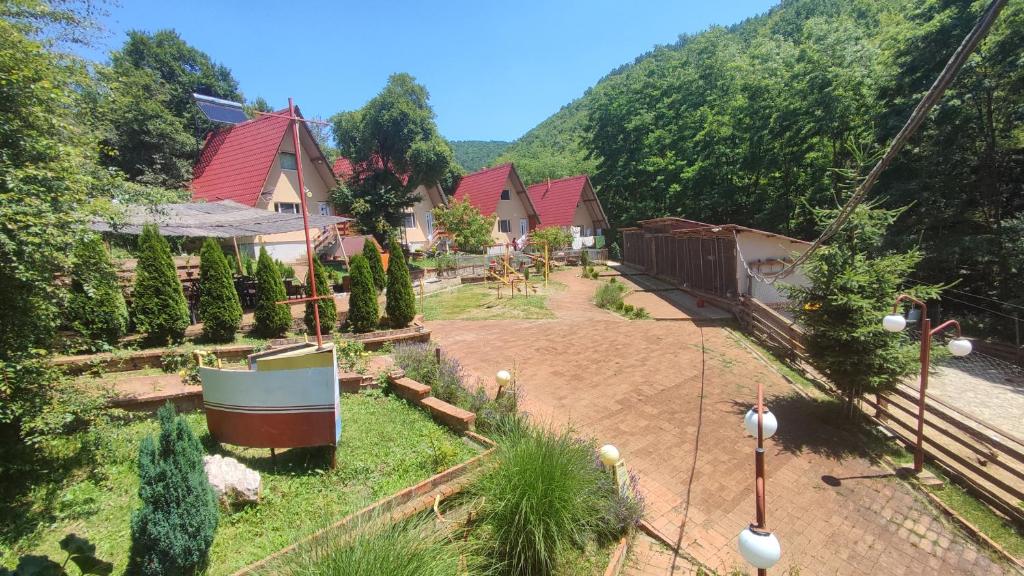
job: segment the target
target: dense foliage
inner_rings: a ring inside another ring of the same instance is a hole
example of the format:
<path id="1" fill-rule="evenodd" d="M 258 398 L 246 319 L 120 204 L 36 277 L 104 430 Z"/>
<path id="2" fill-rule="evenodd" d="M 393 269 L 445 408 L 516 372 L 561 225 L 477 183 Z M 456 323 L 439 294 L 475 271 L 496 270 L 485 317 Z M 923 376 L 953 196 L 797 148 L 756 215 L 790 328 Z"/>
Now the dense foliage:
<path id="1" fill-rule="evenodd" d="M 376 289 L 372 277 L 372 273 L 366 259 L 363 255 L 359 254 L 350 258 L 350 286 L 351 290 L 347 320 L 347 326 L 354 332 L 360 333 L 374 330 L 377 326 L 380 315 Z"/>
<path id="2" fill-rule="evenodd" d="M 203 337 L 212 342 L 232 342 L 242 320 L 242 309 L 235 287 L 229 264 L 219 244 L 213 238 L 207 238 L 202 247 L 200 255 L 200 319 L 203 324 Z"/>
<path id="3" fill-rule="evenodd" d="M 167 241 L 155 225 L 145 225 L 139 237 L 138 244 L 138 257 L 135 273 L 135 282 L 132 295 L 131 318 L 137 330 L 145 334 L 148 340 L 158 343 L 167 343 L 181 340 L 190 321 L 188 308 Z"/>
<path id="4" fill-rule="evenodd" d="M 378 292 L 383 291 L 386 286 L 387 279 L 382 260 L 381 255 L 374 242 L 367 240 L 364 244 L 361 254 L 365 257 L 370 269 L 374 286 Z"/>
<path id="5" fill-rule="evenodd" d="M 513 160 L 526 182 L 588 170 L 615 228 L 649 217 L 679 215 L 702 221 L 741 224 L 808 238 L 817 230 L 814 208 L 834 208 L 849 182 L 840 171 L 863 168 L 894 135 L 977 18 L 986 2 L 885 0 L 786 0 L 768 13 L 728 28 L 716 27 L 659 48 L 608 75 L 580 99 L 560 111 L 511 146 L 502 159 Z M 919 281 L 938 283 L 960 280 L 957 290 L 1018 305 L 1024 303 L 1024 253 L 1018 249 L 1024 229 L 1024 92 L 1024 5 L 1011 2 L 919 133 L 879 183 L 873 196 L 889 208 L 912 205 L 887 232 L 885 244 L 904 250 L 919 244 L 924 257 L 912 274 Z M 528 163 L 551 157 L 560 170 L 535 172 Z M 1012 337 L 1012 325 L 990 326 Z M 987 303 L 1012 316 L 1017 309 Z M 960 305 L 950 299 L 943 308 L 952 309 Z"/>
<path id="6" fill-rule="evenodd" d="M 416 314 L 416 301 L 407 264 L 402 250 L 396 238 L 392 237 L 389 243 L 389 251 L 390 255 L 387 273 L 387 286 L 385 311 L 391 328 L 404 328 L 412 321 Z"/>
<path id="7" fill-rule="evenodd" d="M 353 214 L 363 232 L 372 234 L 380 241 L 384 241 L 392 228 L 400 224 L 404 212 L 418 201 L 416 187 L 438 185 L 450 190 L 459 173 L 450 146 L 438 133 L 427 90 L 409 74 L 392 74 L 384 89 L 359 110 L 340 113 L 333 117 L 333 127 L 340 155 L 352 161 L 353 173 L 334 197 L 340 212 Z"/>
<path id="8" fill-rule="evenodd" d="M 329 334 L 334 330 L 338 320 L 336 304 L 333 294 L 330 271 L 322 264 L 318 258 L 314 258 L 314 271 L 312 275 L 316 283 L 317 294 L 320 298 L 316 303 L 321 334 Z M 316 327 L 313 302 L 305 302 L 304 322 L 308 333 L 315 334 Z M 306 289 L 306 297 L 312 296 L 312 282 L 309 274 L 307 274 Z"/>
<path id="9" fill-rule="evenodd" d="M 450 144 L 454 154 L 454 159 L 462 169 L 468 172 L 474 172 L 493 165 L 496 158 L 504 152 L 511 143 L 506 141 L 493 141 L 466 140 L 462 141 L 451 141 Z"/>
<path id="10" fill-rule="evenodd" d="M 128 309 L 110 256 L 100 236 L 90 235 L 83 239 L 75 246 L 71 268 L 71 283 L 68 296 L 68 322 L 70 327 L 92 342 L 114 345 L 127 331 L 128 319 Z"/>
<path id="11" fill-rule="evenodd" d="M 549 251 L 559 250 L 567 248 L 572 245 L 572 234 L 568 229 L 560 226 L 545 226 L 530 232 L 530 241 L 534 243 L 539 250 L 543 250 L 543 245 L 547 244 Z"/>
<path id="12" fill-rule="evenodd" d="M 483 216 L 476 207 L 467 200 L 452 199 L 447 205 L 438 207 L 433 210 L 436 226 L 450 235 L 457 249 L 464 252 L 473 253 L 483 252 L 492 242 L 491 232 L 494 226 L 494 218 Z"/>
<path id="13" fill-rule="evenodd" d="M 176 415 L 173 405 L 168 403 L 157 412 L 160 428 L 158 436 L 144 438 L 139 449 L 139 498 L 142 505 L 131 515 L 131 552 L 127 573 L 143 576 L 190 576 L 199 572 L 205 565 L 218 523 L 218 504 L 203 467 L 204 450 L 184 419 Z"/>
<path id="14" fill-rule="evenodd" d="M 291 327 L 292 321 L 290 307 L 286 304 L 279 304 L 287 299 L 286 291 L 277 265 L 267 252 L 265 248 L 261 246 L 256 269 L 257 293 L 257 302 L 254 314 L 255 332 L 265 337 L 273 338 L 282 336 Z"/>
<path id="15" fill-rule="evenodd" d="M 851 410 L 855 399 L 862 394 L 886 391 L 918 370 L 917 347 L 910 344 L 905 334 L 895 334 L 883 330 L 880 318 L 895 300 L 906 277 L 920 260 L 919 252 L 896 253 L 882 248 L 882 238 L 886 229 L 900 216 L 900 212 L 862 207 L 857 209 L 850 223 L 825 247 L 815 252 L 803 269 L 811 285 L 804 287 L 783 287 L 793 302 L 797 319 L 807 332 L 806 343 L 812 364 L 847 396 Z M 935 297 L 936 289 L 918 286 L 913 292 L 920 297 Z M 835 217 L 834 211 L 822 211 L 819 216 L 825 223 Z"/>

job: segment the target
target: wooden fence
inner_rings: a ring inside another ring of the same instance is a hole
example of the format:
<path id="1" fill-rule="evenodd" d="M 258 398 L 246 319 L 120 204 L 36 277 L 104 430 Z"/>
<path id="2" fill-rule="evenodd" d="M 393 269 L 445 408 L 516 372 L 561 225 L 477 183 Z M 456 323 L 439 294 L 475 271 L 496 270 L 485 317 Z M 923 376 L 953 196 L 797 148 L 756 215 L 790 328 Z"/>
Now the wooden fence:
<path id="1" fill-rule="evenodd" d="M 739 294 L 737 279 L 736 247 L 734 237 L 682 237 L 669 234 L 651 234 L 636 230 L 623 231 L 623 259 L 625 263 L 642 269 L 648 274 L 663 278 L 672 283 L 686 288 L 720 297 L 732 298 Z"/>
<path id="2" fill-rule="evenodd" d="M 926 457 L 952 478 L 1011 519 L 1024 526 L 1024 442 L 1014 435 L 935 397 L 927 396 L 923 447 Z M 839 393 L 808 364 L 805 343 L 805 332 L 791 320 L 753 298 L 741 298 L 734 311 L 745 331 L 779 356 L 787 359 L 821 382 L 833 393 Z M 902 384 L 894 390 L 873 399 L 863 397 L 860 408 L 911 449 L 915 446 L 918 396 L 918 387 Z"/>

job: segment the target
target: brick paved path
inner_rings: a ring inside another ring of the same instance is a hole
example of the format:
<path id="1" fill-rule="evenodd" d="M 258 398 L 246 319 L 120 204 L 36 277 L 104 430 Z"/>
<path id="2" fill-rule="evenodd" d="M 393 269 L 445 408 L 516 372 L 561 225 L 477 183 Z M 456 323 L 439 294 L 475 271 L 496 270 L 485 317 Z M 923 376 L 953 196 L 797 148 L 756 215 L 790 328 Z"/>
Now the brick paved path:
<path id="1" fill-rule="evenodd" d="M 489 386 L 495 370 L 516 365 L 525 409 L 541 420 L 555 424 L 570 423 L 582 432 L 618 446 L 629 466 L 637 471 L 647 500 L 647 519 L 671 540 L 679 539 L 687 553 L 721 573 L 744 565 L 736 550 L 736 536 L 753 518 L 753 441 L 742 434 L 741 416 L 752 404 L 757 380 L 764 382 L 770 406 L 780 419 L 780 430 L 768 445 L 768 520 L 784 546 L 780 568 L 797 568 L 804 574 L 1002 574 L 1008 571 L 947 523 L 920 495 L 869 461 L 860 447 L 838 428 L 833 410 L 796 394 L 788 384 L 737 344 L 727 329 L 697 326 L 689 322 L 628 321 L 588 304 L 597 283 L 563 271 L 557 279 L 569 285 L 566 291 L 552 296 L 550 303 L 558 319 L 527 321 L 431 321 L 434 339 L 473 373 L 486 376 Z M 702 395 L 700 349 L 701 329 L 707 348 L 706 380 Z M 680 566 L 673 574 L 686 574 L 690 567 Z"/>

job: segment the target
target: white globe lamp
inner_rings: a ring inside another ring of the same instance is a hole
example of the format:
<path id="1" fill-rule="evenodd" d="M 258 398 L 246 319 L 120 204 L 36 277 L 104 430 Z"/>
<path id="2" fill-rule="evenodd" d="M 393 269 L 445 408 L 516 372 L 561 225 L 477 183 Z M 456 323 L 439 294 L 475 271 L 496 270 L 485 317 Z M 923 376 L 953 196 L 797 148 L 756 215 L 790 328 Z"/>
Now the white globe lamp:
<path id="1" fill-rule="evenodd" d="M 772 437 L 778 428 L 778 422 L 775 416 L 765 407 L 762 416 L 762 432 L 765 439 Z M 758 427 L 758 414 L 755 406 L 747 412 L 744 418 L 744 427 L 746 431 L 750 436 L 757 437 Z"/>
<path id="2" fill-rule="evenodd" d="M 959 337 L 953 339 L 948 342 L 947 347 L 949 351 L 953 356 L 962 357 L 971 353 L 972 349 L 972 345 L 970 341 L 964 338 Z"/>
<path id="3" fill-rule="evenodd" d="M 606 467 L 611 468 L 620 461 L 620 452 L 614 445 L 606 444 L 599 449 L 599 457 L 601 461 Z"/>
<path id="4" fill-rule="evenodd" d="M 901 314 L 892 314 L 884 316 L 883 320 L 883 328 L 890 332 L 901 332 L 906 326 L 906 320 Z"/>
<path id="5" fill-rule="evenodd" d="M 506 387 L 510 384 L 512 377 L 508 370 L 501 370 L 496 373 L 496 383 L 502 388 Z"/>
<path id="6" fill-rule="evenodd" d="M 740 553 L 748 563 L 759 569 L 767 569 L 776 564 L 781 557 L 781 545 L 773 533 L 759 530 L 752 527 L 748 527 L 739 534 L 738 545 Z"/>

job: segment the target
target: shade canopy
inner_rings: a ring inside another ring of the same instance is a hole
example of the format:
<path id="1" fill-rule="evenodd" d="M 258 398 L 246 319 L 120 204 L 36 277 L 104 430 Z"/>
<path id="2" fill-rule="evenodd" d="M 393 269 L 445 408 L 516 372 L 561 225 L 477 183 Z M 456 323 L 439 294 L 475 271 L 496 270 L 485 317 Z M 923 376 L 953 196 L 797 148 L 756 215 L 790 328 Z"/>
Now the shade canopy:
<path id="1" fill-rule="evenodd" d="M 141 233 L 142 227 L 147 224 L 155 224 L 159 226 L 161 234 L 166 236 L 209 237 L 221 238 L 266 235 L 299 231 L 304 228 L 302 215 L 281 213 L 250 207 L 228 200 L 214 202 L 198 203 L 164 204 L 151 206 L 130 205 L 125 207 L 125 217 L 123 221 L 114 223 L 104 220 L 94 220 L 90 225 L 91 229 L 102 232 L 112 232 L 136 235 Z M 321 228 L 351 221 L 350 218 L 312 214 L 308 217 L 310 228 Z"/>

